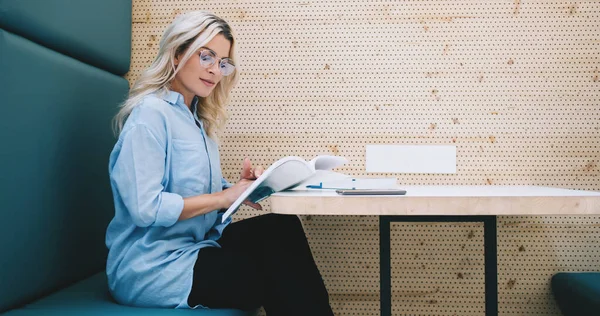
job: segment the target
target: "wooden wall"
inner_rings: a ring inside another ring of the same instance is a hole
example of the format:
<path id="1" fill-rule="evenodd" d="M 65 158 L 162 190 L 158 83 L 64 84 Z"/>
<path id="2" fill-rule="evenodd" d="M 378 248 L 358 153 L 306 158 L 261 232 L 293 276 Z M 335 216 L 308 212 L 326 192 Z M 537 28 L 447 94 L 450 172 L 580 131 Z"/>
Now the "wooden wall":
<path id="1" fill-rule="evenodd" d="M 429 0 L 395 1 L 344 0 L 328 1 L 294 0 L 276 1 L 134 0 L 133 48 L 132 65 L 128 78 L 134 80 L 155 55 L 163 29 L 177 14 L 191 10 L 210 10 L 229 21 L 238 34 L 241 78 L 229 107 L 231 118 L 222 137 L 221 153 L 224 175 L 233 180 L 238 177 L 244 155 L 252 158 L 255 164 L 267 166 L 283 156 L 294 155 L 309 158 L 325 153 L 347 156 L 351 162 L 338 171 L 366 177 L 364 157 L 366 144 L 451 144 L 457 146 L 457 174 L 371 174 L 367 176 L 397 176 L 399 184 L 538 185 L 600 191 L 600 1 L 521 1 Z M 483 225 L 479 223 L 392 223 L 393 315 L 484 315 Z M 557 271 L 595 271 L 600 269 L 600 217 L 498 217 L 499 314 L 503 315 L 560 315 L 550 293 L 549 278 Z M 331 295 L 331 302 L 338 315 L 379 315 L 379 241 L 377 217 L 302 216 L 316 258 Z M 236 219 L 263 214 L 244 208 Z"/>

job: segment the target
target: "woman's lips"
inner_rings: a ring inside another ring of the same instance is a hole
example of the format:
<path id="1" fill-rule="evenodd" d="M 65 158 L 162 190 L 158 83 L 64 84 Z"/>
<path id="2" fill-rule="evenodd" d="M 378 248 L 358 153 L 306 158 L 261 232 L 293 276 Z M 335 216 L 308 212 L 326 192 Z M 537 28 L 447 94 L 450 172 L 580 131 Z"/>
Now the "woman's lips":
<path id="1" fill-rule="evenodd" d="M 211 81 L 203 79 L 200 80 L 206 85 L 210 87 L 214 86 L 216 84 Z"/>

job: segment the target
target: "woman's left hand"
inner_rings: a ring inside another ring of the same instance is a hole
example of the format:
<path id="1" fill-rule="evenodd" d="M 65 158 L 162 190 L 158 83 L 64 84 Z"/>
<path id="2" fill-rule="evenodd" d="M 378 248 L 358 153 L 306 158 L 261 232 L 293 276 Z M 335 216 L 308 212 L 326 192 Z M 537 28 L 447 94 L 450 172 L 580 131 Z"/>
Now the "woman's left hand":
<path id="1" fill-rule="evenodd" d="M 251 202 L 250 200 L 247 200 L 242 203 L 245 205 L 247 205 L 257 210 L 262 210 L 262 206 L 260 204 Z"/>
<path id="2" fill-rule="evenodd" d="M 260 166 L 253 168 L 249 158 L 247 156 L 243 162 L 243 166 L 240 178 L 241 179 L 256 180 L 264 172 L 264 168 Z M 258 210 L 262 210 L 262 206 L 260 204 L 251 202 L 250 200 L 247 200 L 242 203 Z"/>
<path id="3" fill-rule="evenodd" d="M 256 180 L 264 171 L 264 167 L 260 166 L 253 168 L 249 158 L 247 157 L 246 157 L 243 162 L 243 166 L 240 178 L 241 179 Z"/>

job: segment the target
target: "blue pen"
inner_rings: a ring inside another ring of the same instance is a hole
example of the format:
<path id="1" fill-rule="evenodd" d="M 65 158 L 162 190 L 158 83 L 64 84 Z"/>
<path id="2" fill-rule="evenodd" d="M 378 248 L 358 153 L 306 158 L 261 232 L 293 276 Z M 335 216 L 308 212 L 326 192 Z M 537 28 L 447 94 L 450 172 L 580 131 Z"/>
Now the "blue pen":
<path id="1" fill-rule="evenodd" d="M 354 185 L 352 188 L 324 188 L 323 186 L 323 182 L 320 182 L 319 185 L 307 185 L 306 188 L 313 189 L 355 189 Z M 352 182 L 356 182 L 356 179 L 352 178 L 354 179 L 351 179 Z"/>

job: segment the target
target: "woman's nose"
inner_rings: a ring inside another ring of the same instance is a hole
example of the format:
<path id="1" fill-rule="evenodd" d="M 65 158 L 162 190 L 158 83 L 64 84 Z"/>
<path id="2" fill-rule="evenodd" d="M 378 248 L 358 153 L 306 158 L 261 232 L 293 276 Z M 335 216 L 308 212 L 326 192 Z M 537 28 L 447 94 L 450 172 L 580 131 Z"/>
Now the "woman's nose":
<path id="1" fill-rule="evenodd" d="M 219 67 L 219 62 L 215 62 L 213 65 L 208 68 L 208 71 L 213 74 L 218 75 L 220 74 Z"/>

